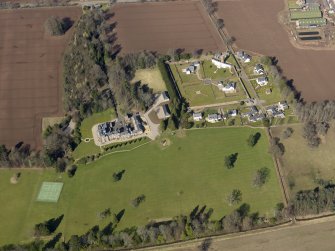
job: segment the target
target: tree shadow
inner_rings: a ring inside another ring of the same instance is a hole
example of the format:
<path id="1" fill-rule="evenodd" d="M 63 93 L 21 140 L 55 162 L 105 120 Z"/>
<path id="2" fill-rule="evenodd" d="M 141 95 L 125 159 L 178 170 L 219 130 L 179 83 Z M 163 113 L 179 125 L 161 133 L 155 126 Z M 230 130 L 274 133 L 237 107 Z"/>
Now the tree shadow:
<path id="1" fill-rule="evenodd" d="M 190 216 L 191 217 L 189 218 L 194 219 L 197 214 L 197 213 L 199 209 L 199 205 L 198 205 L 191 211 Z"/>
<path id="2" fill-rule="evenodd" d="M 236 161 L 237 161 L 238 155 L 238 153 L 235 153 L 231 155 L 231 161 L 233 166 L 234 166 Z"/>
<path id="3" fill-rule="evenodd" d="M 199 251 L 208 251 L 210 248 L 212 244 L 212 239 L 208 238 L 207 238 L 200 244 L 199 249 Z"/>
<path id="4" fill-rule="evenodd" d="M 51 240 L 46 243 L 42 250 L 43 251 L 53 249 L 55 248 L 55 246 L 58 242 L 62 236 L 62 233 L 59 233 L 55 235 Z"/>
<path id="5" fill-rule="evenodd" d="M 67 17 L 66 17 L 62 19 L 62 23 L 64 31 L 64 33 L 65 33 L 73 26 L 74 22 L 71 18 Z"/>
<path id="6" fill-rule="evenodd" d="M 261 137 L 261 135 L 258 131 L 254 136 L 255 141 L 255 145 L 256 145 Z"/>
<path id="7" fill-rule="evenodd" d="M 125 209 L 123 209 L 118 213 L 117 212 L 116 217 L 118 221 L 119 223 L 123 217 L 125 213 Z"/>
<path id="8" fill-rule="evenodd" d="M 112 234 L 114 230 L 113 223 L 111 222 L 107 224 L 101 231 L 104 235 L 108 235 Z"/>
<path id="9" fill-rule="evenodd" d="M 237 210 L 237 211 L 242 218 L 246 217 L 249 214 L 250 210 L 250 205 L 246 203 L 243 203 Z"/>
<path id="10" fill-rule="evenodd" d="M 57 218 L 53 218 L 47 221 L 47 227 L 50 232 L 51 233 L 55 232 L 58 227 L 62 221 L 64 217 L 64 214 L 63 214 Z"/>

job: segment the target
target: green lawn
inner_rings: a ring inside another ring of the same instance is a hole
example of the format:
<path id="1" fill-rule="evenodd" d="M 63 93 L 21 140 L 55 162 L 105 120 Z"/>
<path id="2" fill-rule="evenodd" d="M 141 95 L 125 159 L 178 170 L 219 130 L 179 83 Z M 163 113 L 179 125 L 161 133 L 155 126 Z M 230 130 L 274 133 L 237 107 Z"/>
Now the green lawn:
<path id="1" fill-rule="evenodd" d="M 80 129 L 80 131 L 82 135 L 82 139 L 89 138 L 91 139 L 90 142 L 86 142 L 83 140 L 78 146 L 73 153 L 73 157 L 76 159 L 89 155 L 97 154 L 97 153 L 101 152 L 100 147 L 96 146 L 93 140 L 92 129 L 93 126 L 99 123 L 109 121 L 115 118 L 115 112 L 113 109 L 109 109 L 105 111 L 100 113 L 96 113 L 89 117 L 84 119 L 81 124 Z"/>
<path id="2" fill-rule="evenodd" d="M 112 219 L 100 220 L 96 215 L 108 207 L 116 213 L 124 209 L 125 213 L 119 227 L 145 224 L 154 219 L 168 218 L 181 214 L 187 214 L 198 205 L 214 209 L 213 217 L 218 219 L 240 205 L 232 207 L 227 204 L 226 197 L 234 189 L 241 189 L 243 202 L 251 205 L 251 212 L 258 212 L 272 217 L 275 204 L 281 201 L 282 197 L 271 157 L 268 151 L 268 141 L 263 130 L 246 128 L 228 128 L 224 129 L 206 129 L 186 131 L 184 135 L 167 136 L 171 142 L 169 146 L 163 148 L 158 141 L 151 142 L 131 152 L 112 154 L 104 157 L 93 163 L 86 166 L 79 166 L 76 175 L 71 179 L 65 174 L 57 174 L 52 170 L 37 171 L 33 170 L 20 170 L 22 174 L 18 184 L 14 185 L 8 181 L 15 171 L 9 170 L 0 170 L 0 206 L 0 244 L 27 240 L 31 238 L 34 224 L 65 214 L 64 218 L 57 231 L 62 232 L 65 239 L 69 238 L 71 234 L 82 234 L 96 224 L 104 226 Z M 65 182 L 58 203 L 44 203 L 36 201 L 38 191 L 43 181 L 52 181 Z M 271 170 L 268 182 L 261 188 L 256 188 L 251 184 L 256 170 L 263 167 L 267 167 Z M 224 156 L 234 153 L 239 153 L 235 167 L 229 170 L 224 167 Z M 257 132 L 263 133 L 260 140 L 254 148 L 248 147 L 246 141 L 250 134 Z M 130 206 L 130 201 L 140 194 L 144 194 L 147 200 L 137 208 Z M 120 182 L 113 182 L 113 172 L 125 170 L 124 176 Z"/>
<path id="3" fill-rule="evenodd" d="M 80 129 L 82 136 L 82 138 L 92 138 L 92 127 L 96 124 L 109 121 L 115 118 L 115 113 L 113 109 L 109 109 L 103 112 L 97 113 L 96 113 L 89 117 L 83 120 L 81 124 Z"/>
<path id="4" fill-rule="evenodd" d="M 232 77 L 233 75 L 230 71 L 229 69 L 218 69 L 215 65 L 214 66 L 210 60 L 206 60 L 202 62 L 202 67 L 205 78 L 209 78 L 213 80 L 223 80 Z"/>

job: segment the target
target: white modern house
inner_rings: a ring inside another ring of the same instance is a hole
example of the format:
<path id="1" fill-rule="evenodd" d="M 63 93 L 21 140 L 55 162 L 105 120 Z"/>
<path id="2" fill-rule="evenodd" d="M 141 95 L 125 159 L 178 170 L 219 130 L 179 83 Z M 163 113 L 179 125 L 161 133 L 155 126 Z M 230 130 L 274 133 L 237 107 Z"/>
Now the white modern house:
<path id="1" fill-rule="evenodd" d="M 254 74 L 259 75 L 264 74 L 265 73 L 264 68 L 261 64 L 257 64 L 254 68 Z"/>
<path id="2" fill-rule="evenodd" d="M 202 118 L 202 113 L 193 113 L 193 120 L 196 121 L 200 121 L 204 118 Z"/>
<path id="3" fill-rule="evenodd" d="M 222 62 L 214 58 L 210 61 L 219 69 L 231 69 L 232 67 L 233 66 L 224 62 Z"/>
<path id="4" fill-rule="evenodd" d="M 226 93 L 232 93 L 236 92 L 236 83 L 234 82 L 230 82 L 226 84 L 223 84 L 221 81 L 218 85 L 218 88 L 222 91 Z"/>
<path id="5" fill-rule="evenodd" d="M 234 117 L 236 117 L 238 112 L 236 109 L 234 109 L 229 111 L 228 112 L 229 116 Z"/>
<path id="6" fill-rule="evenodd" d="M 283 102 L 278 102 L 278 110 L 281 111 L 286 111 L 284 110 L 288 109 L 288 105 L 286 101 L 281 101 Z"/>
<path id="7" fill-rule="evenodd" d="M 222 116 L 219 114 L 209 114 L 206 119 L 206 121 L 210 123 L 214 123 L 218 122 L 222 120 Z"/>
<path id="8" fill-rule="evenodd" d="M 266 77 L 260 77 L 256 79 L 257 84 L 261 86 L 266 86 L 268 83 L 268 78 Z"/>
<path id="9" fill-rule="evenodd" d="M 243 63 L 247 63 L 251 62 L 251 56 L 244 52 L 244 51 L 240 51 L 236 53 L 236 57 L 242 61 Z"/>

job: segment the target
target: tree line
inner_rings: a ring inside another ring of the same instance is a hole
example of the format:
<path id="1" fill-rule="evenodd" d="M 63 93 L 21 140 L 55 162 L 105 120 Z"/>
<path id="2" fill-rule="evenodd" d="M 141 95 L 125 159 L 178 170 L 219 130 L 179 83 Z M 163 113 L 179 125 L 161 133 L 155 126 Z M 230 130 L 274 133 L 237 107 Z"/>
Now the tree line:
<path id="1" fill-rule="evenodd" d="M 37 239 L 33 242 L 29 244 L 15 245 L 5 245 L 0 248 L 1 251 L 18 250 L 46 250 L 46 246 L 49 248 L 64 251 L 70 250 L 72 251 L 86 249 L 119 249 L 141 247 L 173 242 L 181 240 L 185 240 L 208 236 L 215 234 L 223 234 L 242 231 L 266 226 L 280 222 L 286 217 L 285 209 L 281 203 L 277 204 L 274 209 L 275 213 L 274 217 L 269 222 L 257 213 L 251 213 L 249 205 L 244 203 L 230 214 L 223 217 L 217 220 L 211 218 L 214 210 L 210 208 L 197 206 L 187 215 L 183 215 L 177 216 L 170 220 L 161 222 L 151 222 L 144 226 L 136 227 L 129 227 L 124 229 L 118 230 L 117 226 L 120 220 L 117 215 L 106 226 L 101 228 L 97 225 L 88 230 L 85 234 L 79 235 L 73 235 L 67 240 L 60 240 L 61 233 L 56 234 L 53 239 L 47 242 Z M 50 230 L 50 220 L 36 225 L 34 230 L 39 229 L 46 235 L 50 235 L 55 229 Z M 113 214 L 107 208 L 103 213 L 107 213 L 107 219 Z M 52 222 L 56 221 L 52 218 Z"/>

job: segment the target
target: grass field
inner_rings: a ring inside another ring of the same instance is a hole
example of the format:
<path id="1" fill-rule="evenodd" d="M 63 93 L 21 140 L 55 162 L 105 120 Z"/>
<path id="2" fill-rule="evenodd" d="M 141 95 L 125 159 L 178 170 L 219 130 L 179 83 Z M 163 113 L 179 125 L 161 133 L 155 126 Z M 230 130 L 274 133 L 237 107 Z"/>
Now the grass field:
<path id="1" fill-rule="evenodd" d="M 316 179 L 335 180 L 335 157 L 334 153 L 335 145 L 335 131 L 334 127 L 330 128 L 326 137 L 322 139 L 323 143 L 317 148 L 313 149 L 307 146 L 306 140 L 302 137 L 302 125 L 289 126 L 294 129 L 294 133 L 290 138 L 281 140 L 285 147 L 285 153 L 281 160 L 283 168 L 285 172 L 286 180 L 291 187 L 292 194 L 303 189 L 312 189 L 317 186 Z M 284 126 L 271 129 L 274 135 L 282 138 L 282 133 L 288 126 Z"/>
<path id="2" fill-rule="evenodd" d="M 142 83 L 140 84 L 146 84 L 155 91 L 165 91 L 166 89 L 166 87 L 161 75 L 158 69 L 156 68 L 152 69 L 141 69 L 136 71 L 134 79 L 133 78 L 132 82 L 135 83 L 139 81 Z"/>
<path id="3" fill-rule="evenodd" d="M 62 120 L 66 117 L 46 117 L 42 118 L 42 131 L 47 130 L 45 129 L 49 126 L 53 126 L 58 123 L 58 124 L 62 122 Z"/>
<path id="4" fill-rule="evenodd" d="M 97 214 L 109 207 L 115 213 L 126 210 L 119 227 L 147 224 L 149 220 L 167 218 L 177 215 L 189 213 L 196 205 L 205 205 L 214 209 L 213 217 L 218 219 L 235 208 L 227 204 L 226 197 L 234 189 L 240 189 L 242 193 L 242 201 L 251 205 L 251 211 L 271 216 L 275 205 L 282 200 L 281 194 L 271 157 L 268 153 L 268 141 L 265 135 L 264 131 L 247 128 L 228 128 L 226 129 L 212 129 L 194 130 L 172 136 L 167 136 L 171 142 L 169 146 L 163 148 L 159 141 L 151 142 L 131 152 L 112 154 L 86 166 L 79 166 L 76 175 L 71 179 L 65 174 L 57 174 L 52 170 L 37 171 L 33 170 L 23 170 L 17 185 L 10 184 L 10 178 L 15 171 L 9 170 L 1 170 L 0 181 L 0 203 L 2 207 L 0 214 L 0 244 L 30 239 L 34 224 L 65 214 L 64 218 L 57 231 L 62 232 L 66 240 L 72 234 L 82 234 L 94 225 L 105 225 L 112 219 L 100 220 Z M 63 182 L 64 186 L 58 203 L 47 203 L 35 202 L 41 184 L 46 181 Z M 252 187 L 252 180 L 256 171 L 262 167 L 267 167 L 271 170 L 269 181 L 261 188 Z M 235 167 L 229 170 L 224 167 L 224 155 L 238 153 L 238 157 Z M 262 133 L 260 140 L 254 148 L 248 147 L 246 141 L 250 134 L 258 131 Z M 140 194 L 144 194 L 147 200 L 137 208 L 133 208 L 129 202 Z M 122 180 L 117 183 L 113 182 L 113 172 L 125 170 Z"/>

